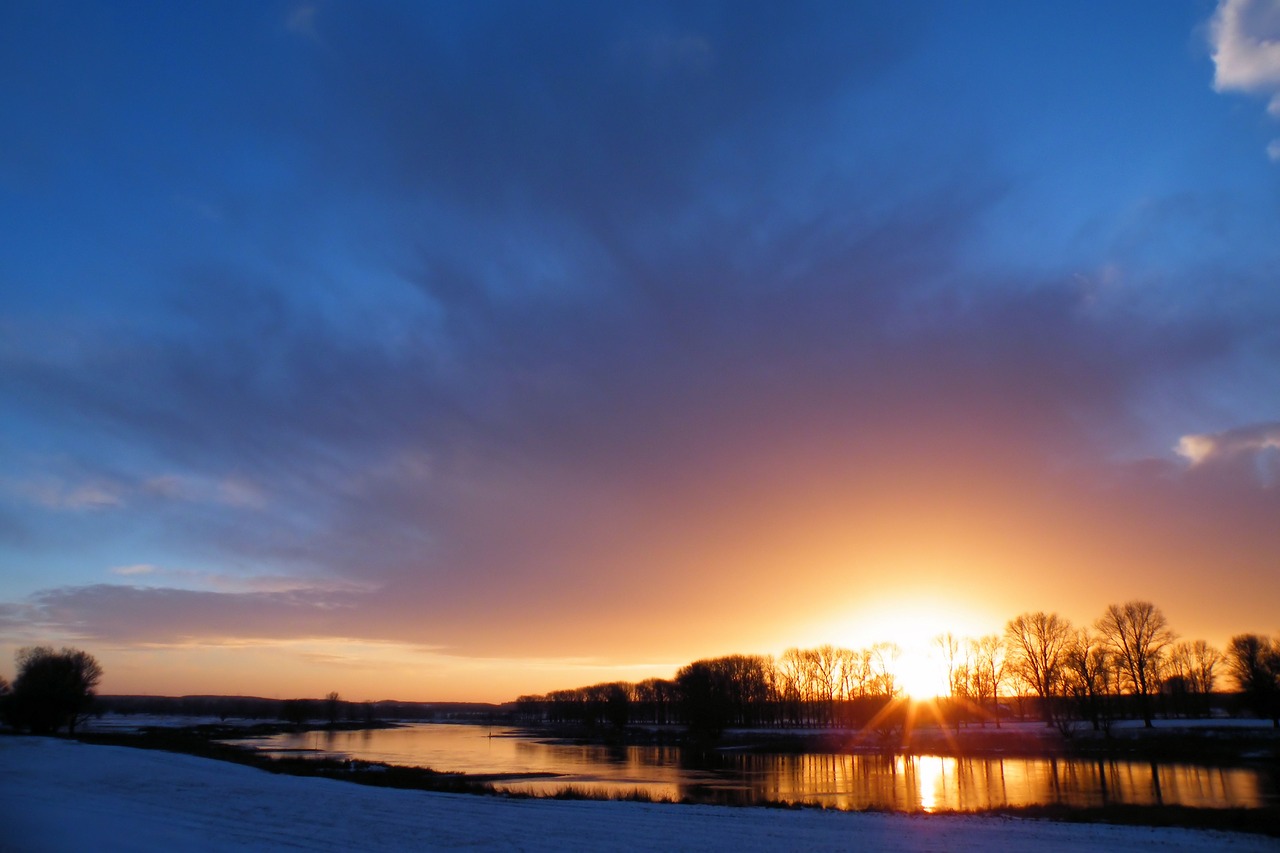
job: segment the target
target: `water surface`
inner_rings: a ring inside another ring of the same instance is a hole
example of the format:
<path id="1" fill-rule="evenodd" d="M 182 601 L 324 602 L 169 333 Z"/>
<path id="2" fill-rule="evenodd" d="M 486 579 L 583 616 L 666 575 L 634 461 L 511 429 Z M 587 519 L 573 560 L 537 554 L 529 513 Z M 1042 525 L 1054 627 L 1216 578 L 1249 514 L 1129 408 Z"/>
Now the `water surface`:
<path id="1" fill-rule="evenodd" d="M 731 750 L 697 754 L 672 746 L 601 746 L 548 742 L 508 729 L 468 725 L 420 724 L 393 729 L 282 734 L 263 739 L 234 741 L 270 752 L 311 754 L 478 774 L 554 773 L 555 778 L 511 779 L 495 783 L 503 789 L 548 793 L 570 785 L 581 788 L 617 790 L 643 789 L 658 797 L 727 803 L 800 802 L 850 809 L 885 808 L 915 811 L 1049 804 L 1077 807 L 1126 804 L 1253 808 L 1280 804 L 1280 771 L 1252 767 L 1215 767 L 1142 761 L 847 754 L 755 754 Z"/>

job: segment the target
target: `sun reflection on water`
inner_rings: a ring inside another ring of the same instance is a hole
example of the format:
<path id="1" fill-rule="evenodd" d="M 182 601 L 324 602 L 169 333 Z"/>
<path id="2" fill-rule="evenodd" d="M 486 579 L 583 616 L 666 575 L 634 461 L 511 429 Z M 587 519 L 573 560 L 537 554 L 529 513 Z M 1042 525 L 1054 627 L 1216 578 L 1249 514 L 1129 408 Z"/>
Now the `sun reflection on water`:
<path id="1" fill-rule="evenodd" d="M 617 795 L 641 790 L 653 798 L 741 804 L 767 802 L 809 803 L 844 809 L 889 808 L 910 811 L 972 810 L 1007 805 L 1054 804 L 1077 807 L 1123 804 L 1256 808 L 1272 806 L 1280 800 L 1280 774 L 1265 769 L 1167 764 L 1120 760 L 1043 759 L 993 756 L 961 758 L 935 755 L 822 753 L 787 754 L 726 751 L 702 759 L 676 747 L 631 745 L 623 748 L 547 742 L 512 731 L 489 739 L 487 730 L 467 725 L 423 724 L 410 727 L 359 732 L 288 733 L 240 743 L 284 755 L 303 750 L 311 754 L 482 774 L 514 774 L 498 782 L 501 788 L 552 795 L 566 786 Z"/>
<path id="2" fill-rule="evenodd" d="M 933 812 L 940 806 L 946 786 L 946 762 L 955 760 L 937 756 L 920 756 L 915 759 L 917 783 L 921 810 L 927 812 Z"/>

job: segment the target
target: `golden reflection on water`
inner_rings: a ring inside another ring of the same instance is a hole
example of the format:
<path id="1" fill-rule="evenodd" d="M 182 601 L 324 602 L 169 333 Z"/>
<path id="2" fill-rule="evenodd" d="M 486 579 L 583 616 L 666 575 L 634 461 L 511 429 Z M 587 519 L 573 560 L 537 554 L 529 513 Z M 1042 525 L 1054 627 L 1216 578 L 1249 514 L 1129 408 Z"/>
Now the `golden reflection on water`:
<path id="1" fill-rule="evenodd" d="M 847 809 L 890 808 L 910 811 L 971 810 L 1010 805 L 1055 804 L 1077 807 L 1114 804 L 1181 805 L 1203 807 L 1258 807 L 1277 797 L 1263 789 L 1259 772 L 1245 768 L 1214 768 L 1189 765 L 1152 764 L 1148 762 L 1061 760 L 1013 758 L 960 758 L 934 755 L 904 756 L 811 754 L 789 755 L 737 756 L 732 769 L 755 781 L 753 799 L 813 803 Z"/>
<path id="2" fill-rule="evenodd" d="M 955 764 L 955 760 L 939 756 L 920 756 L 914 758 L 919 805 L 921 811 L 932 812 L 936 810 L 946 788 L 948 763 Z"/>
<path id="3" fill-rule="evenodd" d="M 777 801 L 809 803 L 844 809 L 888 808 L 911 811 L 970 810 L 1008 805 L 1057 804 L 1075 807 L 1126 804 L 1253 808 L 1275 804 L 1280 795 L 1278 776 L 1255 769 L 1126 761 L 847 754 L 762 754 L 728 751 L 692 756 L 676 747 L 573 745 L 517 736 L 487 737 L 480 727 L 439 725 L 368 731 L 281 735 L 251 744 L 270 749 L 305 749 L 359 759 L 474 773 L 556 773 L 556 777 L 501 781 L 503 788 L 550 794 L 564 787 L 619 793 L 643 790 L 653 797 L 731 803 Z"/>

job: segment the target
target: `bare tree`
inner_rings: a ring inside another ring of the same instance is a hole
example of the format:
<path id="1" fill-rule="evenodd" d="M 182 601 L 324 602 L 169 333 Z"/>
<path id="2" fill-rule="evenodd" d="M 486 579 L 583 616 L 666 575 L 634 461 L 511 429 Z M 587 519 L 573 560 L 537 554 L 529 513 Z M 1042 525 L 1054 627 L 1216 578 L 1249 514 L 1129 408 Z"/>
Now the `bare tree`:
<path id="1" fill-rule="evenodd" d="M 1065 693 L 1075 700 L 1081 718 L 1089 721 L 1095 730 L 1109 733 L 1112 717 L 1112 696 L 1117 692 L 1116 671 L 1110 650 L 1101 637 L 1085 629 L 1079 629 L 1063 654 L 1063 680 Z M 1070 736 L 1073 726 L 1064 714 L 1054 719 L 1063 736 Z"/>
<path id="2" fill-rule="evenodd" d="M 1222 653 L 1202 640 L 1198 640 L 1191 644 L 1191 677 L 1194 682 L 1199 693 L 1206 696 L 1214 692 L 1216 679 L 1216 669 L 1225 661 Z"/>
<path id="3" fill-rule="evenodd" d="M 337 724 L 342 704 L 339 693 L 335 690 L 326 695 L 326 707 L 328 719 L 331 727 Z"/>
<path id="4" fill-rule="evenodd" d="M 839 653 L 830 643 L 805 652 L 813 684 L 815 696 L 819 704 L 823 724 L 832 725 L 834 718 L 834 705 L 840 679 L 839 670 Z"/>
<path id="5" fill-rule="evenodd" d="M 781 701 L 790 708 L 790 717 L 797 724 L 803 724 L 806 704 L 809 700 L 809 668 L 803 652 L 797 648 L 788 648 L 775 664 L 780 690 Z"/>
<path id="6" fill-rule="evenodd" d="M 840 698 L 847 701 L 857 695 L 859 684 L 858 678 L 859 670 L 858 661 L 860 656 L 851 649 L 840 647 L 837 651 L 839 658 L 838 662 L 839 670 L 839 692 Z"/>
<path id="7" fill-rule="evenodd" d="M 851 688 L 850 695 L 864 697 L 873 693 L 875 676 L 872 649 L 865 648 L 851 653 L 849 676 Z"/>
<path id="8" fill-rule="evenodd" d="M 1222 654 L 1202 640 L 1178 642 L 1170 648 L 1168 656 L 1168 672 L 1165 684 L 1166 691 L 1171 691 L 1181 713 L 1199 716 L 1207 714 L 1209 709 L 1208 698 L 1214 688 L 1215 670 L 1223 659 Z"/>
<path id="9" fill-rule="evenodd" d="M 1032 689 L 1041 700 L 1046 725 L 1052 725 L 1062 691 L 1064 656 L 1073 639 L 1070 622 L 1056 614 L 1040 612 L 1024 613 L 1009 621 L 1006 626 L 1005 637 L 1008 653 L 1007 663 L 1010 673 Z"/>
<path id="10" fill-rule="evenodd" d="M 956 668 L 961 665 L 960 656 L 961 642 L 951 631 L 934 637 L 934 644 L 940 649 L 945 667 L 948 689 L 953 697 L 956 695 Z"/>
<path id="11" fill-rule="evenodd" d="M 1228 646 L 1226 661 L 1230 673 L 1256 714 L 1271 719 L 1274 727 L 1280 728 L 1280 638 L 1273 640 L 1257 634 L 1243 634 L 1232 638 Z"/>
<path id="12" fill-rule="evenodd" d="M 1144 601 L 1131 601 L 1121 605 L 1110 605 L 1095 625 L 1116 659 L 1123 679 L 1137 698 L 1145 726 L 1153 727 L 1151 697 L 1159 690 L 1162 664 L 1165 650 L 1176 638 L 1163 613 L 1152 603 Z"/>
<path id="13" fill-rule="evenodd" d="M 869 692 L 874 695 L 890 698 L 897 696 L 899 690 L 893 671 L 893 663 L 901 654 L 900 648 L 895 643 L 879 643 L 873 645 L 868 651 L 868 659 L 870 664 L 871 678 Z"/>
<path id="14" fill-rule="evenodd" d="M 964 643 L 950 631 L 934 638 L 934 643 L 940 649 L 945 667 L 949 696 L 948 713 L 957 732 L 971 713 L 972 678 L 973 670 L 970 651 L 972 644 L 971 640 Z"/>
<path id="15" fill-rule="evenodd" d="M 1005 668 L 1004 647 L 998 635 L 988 635 L 970 641 L 970 649 L 972 665 L 970 676 L 974 694 L 980 707 L 989 699 L 990 711 L 998 729 L 1000 725 L 999 691 L 1005 677 Z"/>

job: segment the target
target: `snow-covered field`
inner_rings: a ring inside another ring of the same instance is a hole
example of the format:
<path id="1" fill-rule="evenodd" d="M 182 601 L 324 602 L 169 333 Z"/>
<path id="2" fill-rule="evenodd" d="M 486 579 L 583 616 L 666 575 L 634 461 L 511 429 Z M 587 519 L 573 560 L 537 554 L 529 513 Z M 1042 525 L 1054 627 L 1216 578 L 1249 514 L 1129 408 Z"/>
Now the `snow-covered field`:
<path id="1" fill-rule="evenodd" d="M 1276 840 L 1254 836 L 1186 830 L 1068 824 L 983 817 L 913 816 L 605 802 L 524 800 L 380 789 L 322 779 L 279 776 L 251 768 L 183 755 L 40 738 L 0 737 L 0 851 L 15 851 L 425 850 L 467 847 L 489 850 L 788 850 L 985 851 L 989 850 L 1275 851 Z"/>

